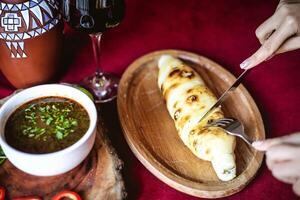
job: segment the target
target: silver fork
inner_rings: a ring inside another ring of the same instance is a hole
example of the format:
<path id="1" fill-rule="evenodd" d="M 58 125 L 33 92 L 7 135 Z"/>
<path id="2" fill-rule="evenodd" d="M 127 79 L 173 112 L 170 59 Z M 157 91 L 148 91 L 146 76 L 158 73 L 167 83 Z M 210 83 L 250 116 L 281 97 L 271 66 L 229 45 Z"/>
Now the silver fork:
<path id="1" fill-rule="evenodd" d="M 252 146 L 253 141 L 251 138 L 250 139 L 246 133 L 245 135 L 244 127 L 242 123 L 238 120 L 234 118 L 220 118 L 222 119 L 213 120 L 209 121 L 206 127 L 219 127 L 225 130 L 228 134 L 240 137 L 242 139 L 248 144 L 251 146 Z"/>

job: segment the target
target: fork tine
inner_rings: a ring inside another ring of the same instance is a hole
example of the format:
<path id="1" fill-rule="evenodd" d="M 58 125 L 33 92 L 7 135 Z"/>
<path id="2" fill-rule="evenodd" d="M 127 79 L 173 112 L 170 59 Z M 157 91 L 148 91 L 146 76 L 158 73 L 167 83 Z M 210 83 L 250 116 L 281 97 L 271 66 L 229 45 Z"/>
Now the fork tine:
<path id="1" fill-rule="evenodd" d="M 209 127 L 221 127 L 221 128 L 225 126 L 221 124 L 215 124 Z"/>
<path id="2" fill-rule="evenodd" d="M 233 118 L 220 118 L 222 119 L 218 119 L 209 121 L 207 125 L 205 126 L 210 127 L 211 127 L 215 126 L 224 128 L 225 127 L 229 126 L 231 123 L 235 121 L 235 119 Z"/>
<path id="3" fill-rule="evenodd" d="M 208 127 L 217 127 L 215 126 L 220 127 L 225 127 L 228 125 L 225 123 L 223 123 L 216 121 L 213 122 L 206 125 Z"/>
<path id="4" fill-rule="evenodd" d="M 223 119 L 214 120 L 219 122 L 230 123 L 232 122 L 236 119 L 231 118 L 221 118 Z"/>
<path id="5" fill-rule="evenodd" d="M 223 118 L 214 120 L 216 123 L 220 123 L 218 122 L 223 123 L 224 123 L 228 124 L 233 122 L 234 121 L 236 120 L 232 118 Z"/>
<path id="6" fill-rule="evenodd" d="M 220 126 L 224 127 L 228 125 L 228 123 L 220 122 L 218 120 L 215 124 L 218 126 Z"/>

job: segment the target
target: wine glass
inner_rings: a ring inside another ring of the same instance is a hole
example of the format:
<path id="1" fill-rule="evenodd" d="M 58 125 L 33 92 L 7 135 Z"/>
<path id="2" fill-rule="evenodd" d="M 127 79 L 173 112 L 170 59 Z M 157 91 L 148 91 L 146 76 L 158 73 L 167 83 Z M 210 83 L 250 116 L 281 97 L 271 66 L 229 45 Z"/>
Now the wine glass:
<path id="1" fill-rule="evenodd" d="M 83 32 L 89 34 L 92 42 L 95 61 L 96 61 L 96 72 L 85 78 L 84 79 L 81 84 L 87 89 L 94 95 L 96 103 L 102 103 L 110 101 L 114 99 L 117 95 L 118 86 L 119 82 L 119 78 L 112 74 L 104 72 L 101 67 L 100 58 L 100 48 L 102 36 L 104 31 L 111 28 L 116 27 L 120 23 L 124 16 L 125 5 L 124 0 L 63 0 L 63 13 L 68 24 L 75 29 Z"/>

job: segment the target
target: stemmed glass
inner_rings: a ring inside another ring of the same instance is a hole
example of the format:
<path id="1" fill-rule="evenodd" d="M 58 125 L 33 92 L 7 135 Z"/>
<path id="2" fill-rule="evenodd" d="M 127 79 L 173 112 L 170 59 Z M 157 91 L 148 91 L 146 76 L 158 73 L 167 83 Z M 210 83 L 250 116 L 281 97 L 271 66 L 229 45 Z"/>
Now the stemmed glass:
<path id="1" fill-rule="evenodd" d="M 63 11 L 65 18 L 69 25 L 77 30 L 87 33 L 90 37 L 92 42 L 95 61 L 96 61 L 96 68 L 95 72 L 89 76 L 84 78 L 81 84 L 87 89 L 94 95 L 96 103 L 102 103 L 107 102 L 113 100 L 117 96 L 117 92 L 119 80 L 119 78 L 112 74 L 104 72 L 101 67 L 100 58 L 100 48 L 102 36 L 104 31 L 111 28 L 116 27 L 120 23 L 124 16 L 124 12 L 125 8 L 124 0 L 63 0 Z"/>

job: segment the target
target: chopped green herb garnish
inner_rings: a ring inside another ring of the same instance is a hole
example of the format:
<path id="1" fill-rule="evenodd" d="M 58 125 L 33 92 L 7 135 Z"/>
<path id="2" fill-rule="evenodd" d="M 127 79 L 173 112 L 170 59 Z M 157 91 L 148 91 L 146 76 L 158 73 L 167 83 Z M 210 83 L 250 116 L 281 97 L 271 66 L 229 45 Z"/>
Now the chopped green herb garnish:
<path id="1" fill-rule="evenodd" d="M 48 119 L 47 117 L 46 124 L 49 125 L 50 125 L 53 120 L 52 116 L 51 118 L 50 116 Z"/>
<path id="2" fill-rule="evenodd" d="M 62 132 L 58 130 L 56 130 L 56 138 L 60 140 L 63 139 L 64 136 Z"/>
<path id="3" fill-rule="evenodd" d="M 29 106 L 25 110 L 25 118 L 29 124 L 22 127 L 22 131 L 23 135 L 27 135 L 30 138 L 39 139 L 41 135 L 42 135 L 48 130 L 52 132 L 58 140 L 61 140 L 68 136 L 70 133 L 74 132 L 74 127 L 78 126 L 77 120 L 69 116 L 70 113 L 73 109 L 73 105 L 69 103 L 69 106 L 61 108 L 60 102 L 50 104 L 52 105 L 50 107 L 49 103 L 38 104 L 40 105 L 33 104 Z M 43 141 L 46 141 L 47 138 L 42 138 Z M 39 121 L 44 123 L 38 123 Z M 36 125 L 39 124 L 39 126 Z"/>
<path id="4" fill-rule="evenodd" d="M 35 99 L 26 103 L 18 108 L 9 118 L 5 126 L 5 136 L 8 144 L 19 150 L 30 153 L 48 153 L 57 151 L 65 148 L 73 144 L 81 138 L 85 134 L 88 129 L 90 121 L 88 114 L 84 108 L 76 102 L 66 98 L 56 97 L 51 96 Z"/>

